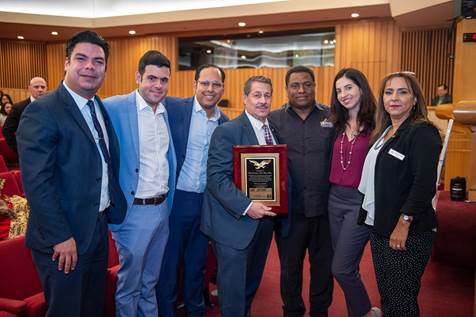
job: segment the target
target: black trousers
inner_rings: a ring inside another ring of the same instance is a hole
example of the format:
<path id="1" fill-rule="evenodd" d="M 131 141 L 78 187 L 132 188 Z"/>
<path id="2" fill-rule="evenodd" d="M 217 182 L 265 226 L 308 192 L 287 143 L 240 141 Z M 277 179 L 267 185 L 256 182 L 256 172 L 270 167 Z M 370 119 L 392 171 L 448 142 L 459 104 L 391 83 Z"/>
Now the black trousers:
<path id="1" fill-rule="evenodd" d="M 327 316 L 328 307 L 331 305 L 333 289 L 333 279 L 331 271 L 332 255 L 332 250 L 329 223 L 327 216 L 320 216 L 311 218 L 307 218 L 301 214 L 293 214 L 291 229 L 289 234 L 285 239 L 276 234 L 276 239 L 280 261 L 281 269 L 281 275 L 280 284 L 281 296 L 284 304 L 283 308 L 284 316 L 295 317 L 302 317 L 305 313 L 305 307 L 302 296 L 303 272 L 303 263 L 307 251 L 309 253 L 310 271 L 310 316 Z"/>
<path id="2" fill-rule="evenodd" d="M 52 261 L 52 253 L 44 253 L 36 250 L 32 250 L 32 254 L 33 260 L 38 270 L 43 288 L 46 301 L 48 305 L 47 317 L 102 317 L 104 309 L 106 282 L 106 275 L 108 255 L 107 220 L 103 212 L 98 218 L 94 234 L 90 245 L 86 253 L 78 256 L 78 262 L 74 271 L 67 274 L 62 271 L 57 271 L 58 260 Z"/>
<path id="3" fill-rule="evenodd" d="M 376 276 L 377 284 L 381 298 L 381 308 L 385 317 L 416 317 L 420 316 L 418 303 L 417 299 L 421 284 L 421 279 L 430 256 L 435 236 L 435 232 L 427 232 L 418 234 L 410 234 L 407 239 L 405 251 L 399 251 L 391 249 L 389 245 L 389 239 L 383 236 L 373 233 L 370 236 L 372 255 Z"/>

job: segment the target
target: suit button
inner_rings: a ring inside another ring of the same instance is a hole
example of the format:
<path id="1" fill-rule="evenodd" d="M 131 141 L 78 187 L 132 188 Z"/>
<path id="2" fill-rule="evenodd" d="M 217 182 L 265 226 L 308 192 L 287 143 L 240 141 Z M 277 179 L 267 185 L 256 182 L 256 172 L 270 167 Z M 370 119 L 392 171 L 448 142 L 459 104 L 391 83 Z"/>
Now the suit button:
<path id="1" fill-rule="evenodd" d="M 133 191 L 131 191 L 131 195 L 135 195 L 135 192 Z"/>
<path id="2" fill-rule="evenodd" d="M 137 169 L 136 167 L 135 172 L 138 173 L 139 171 L 138 167 Z"/>
<path id="3" fill-rule="evenodd" d="M 101 181 L 101 177 L 97 177 L 96 180 L 97 182 Z"/>

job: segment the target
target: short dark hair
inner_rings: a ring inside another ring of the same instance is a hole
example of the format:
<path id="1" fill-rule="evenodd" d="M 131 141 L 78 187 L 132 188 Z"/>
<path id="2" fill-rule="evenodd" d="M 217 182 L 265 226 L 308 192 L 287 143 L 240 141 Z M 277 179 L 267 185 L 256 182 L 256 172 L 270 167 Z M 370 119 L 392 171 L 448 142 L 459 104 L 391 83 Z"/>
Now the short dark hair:
<path id="1" fill-rule="evenodd" d="M 244 93 L 245 95 L 249 95 L 251 88 L 253 82 L 258 82 L 270 85 L 272 91 L 272 82 L 270 78 L 263 76 L 250 76 L 246 81 L 244 85 Z"/>
<path id="2" fill-rule="evenodd" d="M 97 32 L 89 31 L 85 31 L 79 32 L 75 34 L 67 41 L 66 48 L 66 56 L 69 60 L 71 57 L 71 55 L 75 47 L 79 43 L 89 43 L 94 44 L 99 46 L 103 49 L 105 56 L 105 61 L 107 62 L 109 54 L 109 45 L 104 38 L 101 37 Z"/>
<path id="3" fill-rule="evenodd" d="M 203 69 L 209 68 L 213 68 L 217 69 L 220 73 L 220 76 L 223 83 L 225 82 L 225 73 L 223 69 L 217 65 L 213 64 L 202 64 L 196 69 L 195 76 L 195 81 L 198 81 L 200 74 Z"/>
<path id="4" fill-rule="evenodd" d="M 367 79 L 361 71 L 353 68 L 344 68 L 339 71 L 336 76 L 333 83 L 332 90 L 331 103 L 332 121 L 334 124 L 338 133 L 345 131 L 346 125 L 349 118 L 348 110 L 343 106 L 342 106 L 337 97 L 336 83 L 340 78 L 345 77 L 352 81 L 361 91 L 360 104 L 359 111 L 357 115 L 357 123 L 363 127 L 363 134 L 370 134 L 375 127 L 375 119 L 374 117 L 376 109 L 376 100 L 372 92 Z"/>
<path id="5" fill-rule="evenodd" d="M 446 91 L 448 88 L 448 87 L 445 83 L 441 83 L 436 87 L 443 87 Z"/>
<path id="6" fill-rule="evenodd" d="M 315 77 L 313 72 L 312 69 L 302 65 L 298 65 L 293 67 L 288 70 L 285 77 L 285 83 L 287 88 L 291 74 L 296 73 L 303 73 L 301 72 L 308 73 L 311 77 L 313 82 L 315 82 Z"/>
<path id="7" fill-rule="evenodd" d="M 170 62 L 168 58 L 160 52 L 156 50 L 149 50 L 140 58 L 138 66 L 138 70 L 142 77 L 143 73 L 144 74 L 146 66 L 149 65 L 153 65 L 159 67 L 166 67 L 170 69 Z"/>

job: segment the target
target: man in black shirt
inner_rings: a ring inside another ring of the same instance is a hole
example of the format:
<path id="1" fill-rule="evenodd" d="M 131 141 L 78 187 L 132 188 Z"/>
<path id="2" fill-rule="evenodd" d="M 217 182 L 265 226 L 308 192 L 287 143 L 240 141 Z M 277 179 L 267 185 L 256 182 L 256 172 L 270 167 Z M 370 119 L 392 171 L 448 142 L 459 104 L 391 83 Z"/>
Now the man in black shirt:
<path id="1" fill-rule="evenodd" d="M 279 141 L 288 145 L 288 159 L 293 188 L 291 228 L 287 237 L 276 236 L 281 266 L 281 295 L 283 302 L 284 316 L 303 316 L 305 312 L 305 306 L 302 297 L 302 284 L 303 262 L 307 249 L 309 253 L 310 271 L 310 316 L 327 316 L 327 311 L 332 301 L 333 281 L 331 271 L 332 251 L 327 212 L 330 165 L 335 129 L 329 120 L 330 113 L 328 108 L 315 102 L 315 79 L 312 70 L 303 66 L 297 66 L 290 69 L 286 75 L 286 86 L 288 98 L 288 103 L 278 110 L 274 111 L 270 114 L 269 119 L 276 129 Z"/>

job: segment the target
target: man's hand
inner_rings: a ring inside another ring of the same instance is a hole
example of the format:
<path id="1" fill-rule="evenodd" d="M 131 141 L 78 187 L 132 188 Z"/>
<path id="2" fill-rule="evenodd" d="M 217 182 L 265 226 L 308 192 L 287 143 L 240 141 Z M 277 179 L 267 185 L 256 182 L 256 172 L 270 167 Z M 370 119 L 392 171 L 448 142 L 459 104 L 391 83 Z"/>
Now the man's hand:
<path id="1" fill-rule="evenodd" d="M 276 214 L 270 211 L 272 207 L 268 207 L 261 203 L 257 202 L 252 202 L 251 206 L 250 207 L 247 212 L 248 216 L 254 219 L 260 219 L 266 216 L 276 216 Z"/>
<path id="2" fill-rule="evenodd" d="M 56 261 L 58 258 L 58 270 L 60 271 L 64 269 L 64 273 L 67 274 L 72 271 L 76 268 L 77 260 L 77 253 L 75 240 L 72 236 L 71 238 L 65 241 L 55 245 L 53 248 L 54 252 L 52 258 L 53 261 Z"/>

